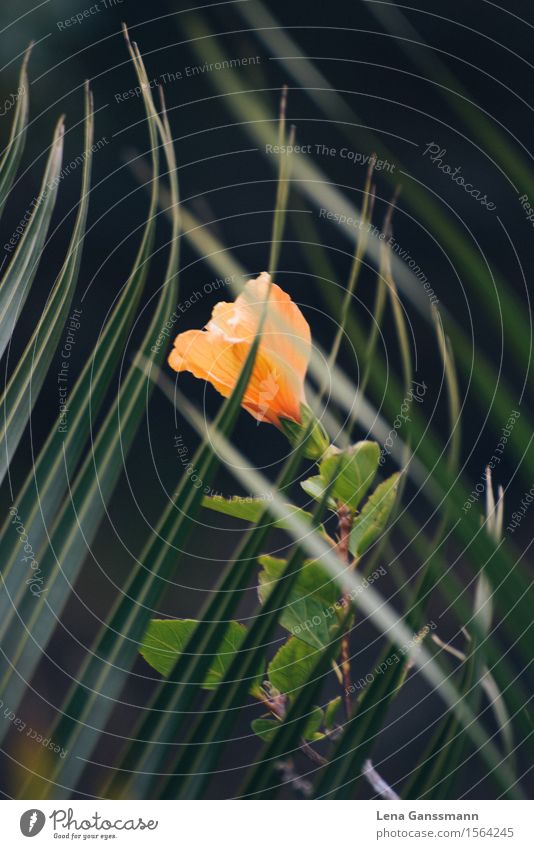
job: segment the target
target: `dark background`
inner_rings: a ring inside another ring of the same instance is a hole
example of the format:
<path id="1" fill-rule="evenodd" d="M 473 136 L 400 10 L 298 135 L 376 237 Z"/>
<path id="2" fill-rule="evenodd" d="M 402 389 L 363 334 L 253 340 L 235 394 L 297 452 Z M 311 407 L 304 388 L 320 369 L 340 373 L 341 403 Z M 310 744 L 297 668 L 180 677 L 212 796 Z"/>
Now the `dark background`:
<path id="1" fill-rule="evenodd" d="M 106 314 L 134 259 L 148 198 L 125 162 L 149 146 L 140 97 L 117 103 L 115 96 L 137 84 L 120 28 L 125 20 L 144 57 L 150 79 L 200 63 L 186 42 L 180 4 L 128 0 L 90 16 L 82 23 L 60 32 L 56 24 L 92 4 L 65 2 L 3 4 L 0 13 L 0 102 L 16 90 L 21 57 L 30 40 L 36 42 L 30 64 L 31 122 L 20 180 L 2 220 L 2 240 L 10 236 L 38 189 L 46 150 L 59 114 L 67 113 L 66 164 L 82 151 L 83 82 L 90 78 L 96 105 L 95 141 L 105 136 L 110 142 L 95 154 L 89 228 L 79 289 L 73 305 L 83 308 L 74 361 L 77 368 L 90 353 Z M 431 81 L 426 81 L 393 38 L 385 36 L 366 2 L 314 4 L 276 2 L 268 8 L 357 113 L 360 122 L 349 129 L 353 149 L 371 153 L 365 127 L 373 128 L 405 169 L 439 193 L 461 217 L 488 260 L 518 292 L 528 308 L 513 251 L 493 217 L 421 158 L 421 147 L 434 140 L 447 150 L 446 162 L 456 165 L 497 204 L 499 215 L 511 236 L 528 282 L 532 268 L 532 231 L 506 178 L 476 146 Z M 208 73 L 167 83 L 164 88 L 176 145 L 181 197 L 201 220 L 220 220 L 211 227 L 253 276 L 267 266 L 275 187 L 273 169 L 261 151 L 224 155 L 255 146 L 215 92 Z M 50 648 L 51 659 L 73 674 L 119 587 L 182 470 L 172 443 L 175 433 L 172 409 L 157 393 L 127 461 L 127 472 L 116 492 L 108 519 L 100 530 L 72 601 Z M 529 151 L 532 144 L 533 16 L 531 4 L 514 2 L 505 13 L 489 2 L 419 2 L 415 5 L 428 14 L 411 14 L 410 19 L 460 80 L 470 99 L 496 118 Z M 240 72 L 244 88 L 261 89 L 257 95 L 276 119 L 281 85 L 289 83 L 288 117 L 297 125 L 297 142 L 342 147 L 346 142 L 337 124 L 326 120 L 308 95 L 297 87 L 258 39 L 231 4 L 205 6 L 203 13 L 213 31 L 221 32 L 228 57 L 261 56 L 259 67 Z M 426 272 L 440 301 L 468 331 L 474 346 L 498 364 L 518 398 L 524 378 L 488 328 L 463 280 L 457 279 L 439 246 L 405 210 L 401 194 L 394 233 Z M 237 541 L 241 528 L 230 520 L 203 518 L 205 523 L 191 541 L 158 614 L 193 617 Z M 80 169 L 62 181 L 54 222 L 58 225 L 17 328 L 5 370 L 9 374 L 32 329 L 62 261 L 79 192 Z M 314 337 L 327 349 L 335 331 L 303 263 L 290 218 L 278 276 L 309 319 Z M 431 327 L 406 303 L 419 354 L 418 378 L 429 382 L 428 416 L 445 441 L 448 412 L 431 379 L 439 362 Z M 482 429 L 481 411 L 471 403 L 468 386 L 462 381 L 467 413 L 463 419 L 463 444 L 468 473 L 476 484 L 501 435 L 492 424 Z M 396 751 L 426 725 L 441 706 L 431 698 L 420 713 L 411 711 L 402 730 L 382 735 L 376 757 L 392 755 L 384 768 L 390 781 L 403 774 L 408 758 L 421 750 L 418 742 L 396 756 Z M 32 457 L 58 412 L 53 368 L 32 418 L 32 436 L 21 443 L 12 477 L 14 492 L 29 471 Z M 253 419 L 241 414 L 236 443 L 273 478 L 285 448 L 284 438 L 273 428 L 258 429 Z M 55 665 L 43 663 L 24 709 L 28 722 L 45 729 L 67 681 Z M 360 206 L 365 169 L 342 160 L 319 158 L 316 164 Z M 215 278 L 215 273 L 182 242 L 181 298 Z M 333 224 L 320 223 L 320 232 L 341 286 L 346 281 L 350 262 L 345 241 Z M 145 303 L 160 285 L 170 227 L 162 216 L 158 244 L 146 290 Z M 214 392 L 186 375 L 180 385 L 212 415 L 220 403 Z M 208 296 L 186 313 L 180 330 L 203 326 L 220 295 Z M 141 704 L 147 695 L 146 666 L 141 659 L 123 700 Z M 361 675 L 372 668 L 378 649 L 371 625 L 362 626 Z M 427 691 L 423 682 L 413 678 L 394 705 L 399 714 Z M 254 739 L 229 748 L 225 767 L 246 763 L 257 749 Z M 378 172 L 375 221 L 381 222 L 394 186 Z M 363 311 L 373 305 L 374 276 L 364 273 L 359 290 Z M 240 777 L 232 772 L 214 782 L 214 795 L 231 795 Z M 126 368 L 146 325 L 147 311 L 142 310 L 124 361 Z M 240 490 L 227 473 L 221 471 L 214 486 L 226 495 Z M 12 761 L 6 761 L 2 789 L 12 795 L 17 779 Z M 116 712 L 113 731 L 122 734 L 133 713 L 123 707 Z M 251 566 L 251 591 L 242 612 L 245 619 L 255 608 L 255 568 Z M 506 456 L 498 470 L 504 485 L 515 471 Z M 185 422 L 180 432 L 193 451 L 198 439 Z M 238 732 L 246 734 L 257 707 L 244 713 Z M 0 119 L 0 146 L 8 139 L 10 116 Z M 445 617 L 439 631 L 445 640 L 457 627 Z M 356 374 L 358 365 L 345 355 L 340 362 L 349 374 Z M 430 508 L 416 501 L 415 516 L 423 522 Z M 302 196 L 291 196 L 298 208 L 312 208 Z M 398 373 L 398 357 L 392 345 L 390 366 Z M 90 792 L 98 792 L 98 775 L 91 775 Z M 482 781 L 474 793 L 483 798 L 487 786 Z M 520 484 L 509 502 L 522 496 Z M 464 787 L 475 782 L 470 772 Z"/>

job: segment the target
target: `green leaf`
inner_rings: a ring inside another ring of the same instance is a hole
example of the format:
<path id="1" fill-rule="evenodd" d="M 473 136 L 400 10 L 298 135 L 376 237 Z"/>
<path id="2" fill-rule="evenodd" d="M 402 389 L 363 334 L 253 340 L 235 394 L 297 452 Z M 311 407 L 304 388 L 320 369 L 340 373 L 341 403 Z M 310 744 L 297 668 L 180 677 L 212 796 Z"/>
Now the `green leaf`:
<path id="1" fill-rule="evenodd" d="M 321 476 L 317 475 L 318 476 L 313 476 L 302 482 L 300 484 L 303 490 L 312 498 L 319 503 L 323 496 L 325 489 L 324 481 Z M 331 510 L 335 511 L 337 507 L 336 502 L 332 496 L 328 496 L 327 505 Z"/>
<path id="2" fill-rule="evenodd" d="M 195 620 L 151 620 L 142 641 L 140 652 L 147 662 L 163 676 L 168 677 L 188 640 L 198 624 Z M 220 683 L 232 660 L 243 640 L 247 630 L 245 626 L 235 621 L 230 621 L 217 652 L 213 657 L 204 679 L 200 685 L 204 689 L 213 689 Z M 256 691 L 256 686 L 252 685 L 252 691 Z"/>
<path id="3" fill-rule="evenodd" d="M 265 499 L 260 497 L 250 497 L 234 496 L 227 498 L 218 495 L 214 496 L 204 496 L 202 500 L 202 506 L 219 513 L 253 523 L 257 523 L 264 512 L 265 508 Z"/>
<path id="4" fill-rule="evenodd" d="M 355 518 L 350 536 L 349 548 L 354 557 L 361 557 L 383 532 L 385 528 L 395 501 L 400 477 L 400 473 L 396 473 L 377 486 L 373 493 L 368 498 L 360 514 Z"/>
<path id="5" fill-rule="evenodd" d="M 328 485 L 334 480 L 328 503 L 329 509 L 336 510 L 340 504 L 346 505 L 355 511 L 372 482 L 378 468 L 380 454 L 378 444 L 373 441 L 362 441 L 342 451 L 331 446 L 327 455 L 321 462 L 319 466 L 320 474 L 309 478 L 301 483 L 302 489 L 316 501 L 321 499 Z"/>
<path id="6" fill-rule="evenodd" d="M 271 740 L 280 724 L 279 720 L 263 718 L 259 718 L 251 721 L 251 727 L 255 734 L 265 741 Z"/>
<path id="7" fill-rule="evenodd" d="M 201 505 L 213 511 L 234 517 L 257 525 L 262 516 L 265 515 L 265 521 L 276 528 L 285 529 L 289 528 L 289 519 L 296 516 L 305 522 L 312 523 L 313 517 L 311 513 L 293 505 L 288 505 L 288 519 L 272 519 L 265 514 L 266 508 L 270 500 L 265 497 L 250 497 L 234 496 L 227 498 L 217 496 L 203 496 Z M 326 532 L 321 524 L 316 527 L 326 536 Z"/>
<path id="8" fill-rule="evenodd" d="M 325 735 L 319 730 L 323 724 L 324 716 L 322 709 L 319 706 L 312 709 L 302 732 L 302 738 L 307 741 L 314 742 L 323 739 Z M 276 732 L 280 727 L 281 721 L 275 719 L 259 718 L 252 721 L 251 726 L 252 730 L 265 742 L 269 742 L 273 739 Z"/>
<path id="9" fill-rule="evenodd" d="M 378 444 L 373 441 L 361 441 L 343 451 L 333 450 L 320 464 L 320 475 L 324 487 L 334 478 L 332 493 L 333 498 L 338 502 L 356 510 L 360 502 L 372 483 L 378 468 L 380 453 Z"/>
<path id="10" fill-rule="evenodd" d="M 324 712 L 324 725 L 326 729 L 330 730 L 333 726 L 338 712 L 341 706 L 342 702 L 341 696 L 338 696 L 328 702 Z"/>
<path id="11" fill-rule="evenodd" d="M 337 618 L 335 614 L 341 593 L 336 584 L 317 561 L 307 561 L 301 568 L 279 620 L 281 625 L 293 635 L 314 648 L 318 648 L 328 645 L 336 628 Z M 279 578 L 287 565 L 285 560 L 262 555 L 258 560 L 263 568 L 259 575 L 259 594 L 262 605 L 266 601 Z"/>
<path id="12" fill-rule="evenodd" d="M 269 680 L 281 693 L 285 694 L 292 700 L 296 699 L 299 691 L 306 683 L 319 657 L 318 649 L 312 649 L 301 640 L 295 637 L 290 637 L 288 641 L 280 648 L 268 666 Z"/>

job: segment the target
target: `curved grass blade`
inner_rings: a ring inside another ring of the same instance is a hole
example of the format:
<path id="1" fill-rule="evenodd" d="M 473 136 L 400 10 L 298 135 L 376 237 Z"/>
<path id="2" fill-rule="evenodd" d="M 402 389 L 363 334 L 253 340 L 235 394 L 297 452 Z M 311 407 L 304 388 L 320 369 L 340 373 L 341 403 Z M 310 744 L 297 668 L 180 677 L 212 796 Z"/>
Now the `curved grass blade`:
<path id="1" fill-rule="evenodd" d="M 280 252 L 286 214 L 289 186 L 290 154 L 280 153 L 278 179 L 272 229 L 271 248 L 268 268 L 271 276 L 275 276 Z M 288 139 L 286 139 L 286 120 L 287 86 L 283 86 L 280 104 L 279 130 L 278 143 L 281 149 L 287 144 L 292 149 L 295 137 L 295 127 L 291 128 Z"/>
<path id="2" fill-rule="evenodd" d="M 25 681 L 31 677 L 39 661 L 41 649 L 48 643 L 92 540 L 122 470 L 122 459 L 128 452 L 143 414 L 148 395 L 143 378 L 136 366 L 132 364 L 94 441 L 92 454 L 87 457 L 69 489 L 69 496 L 64 501 L 51 533 L 51 542 L 40 559 L 40 568 L 45 589 L 36 599 L 27 592 L 23 595 L 17 611 L 17 620 L 4 636 L 1 689 L 15 709 L 23 695 Z M 142 343 L 141 350 L 147 359 L 159 362 L 164 357 L 165 350 L 153 351 L 154 341 L 172 310 L 177 296 L 178 241 L 177 200 L 176 195 L 176 217 L 166 275 L 155 311 Z M 171 167 L 174 163 L 170 146 L 165 146 Z M 157 116 L 152 105 L 152 115 Z"/>
<path id="3" fill-rule="evenodd" d="M 466 748 L 466 742 L 463 731 L 459 726 L 455 717 L 451 715 L 446 717 L 441 727 L 430 744 L 409 784 L 402 794 L 409 798 L 452 798 L 446 793 L 453 793 L 453 787 L 456 776 L 455 772 Z M 468 700 L 472 704 L 479 699 L 473 699 L 474 694 L 478 695 L 478 685 L 473 692 L 473 686 L 475 679 L 475 657 L 473 649 L 469 654 L 463 664 L 461 680 L 458 688 L 462 697 Z"/>
<path id="4" fill-rule="evenodd" d="M 27 72 L 27 66 L 32 49 L 30 45 L 24 57 L 19 78 L 19 91 L 9 140 L 0 160 L 0 218 L 5 206 L 18 169 L 24 148 L 29 110 L 29 82 Z"/>
<path id="5" fill-rule="evenodd" d="M 17 317 L 28 295 L 41 258 L 59 186 L 63 148 L 64 120 L 62 116 L 56 127 L 39 195 L 30 202 L 33 210 L 10 263 L 0 283 L 0 357 L 4 353 L 12 334 Z"/>
<path id="6" fill-rule="evenodd" d="M 142 239 L 129 277 L 96 344 L 93 356 L 87 361 L 69 396 L 69 426 L 66 434 L 58 421 L 56 426 L 50 433 L 33 466 L 21 490 L 13 500 L 34 550 L 38 551 L 45 540 L 63 497 L 68 490 L 70 478 L 78 464 L 90 432 L 92 420 L 98 415 L 130 330 L 147 276 L 153 248 L 158 197 L 158 178 L 159 168 L 155 122 L 152 103 L 143 92 L 151 145 L 152 171 L 146 180 L 151 186 L 151 197 Z M 0 557 L 2 582 L 0 594 L 0 641 L 8 630 L 15 616 L 15 610 L 27 588 L 25 581 L 29 573 L 28 566 L 22 568 L 19 556 L 20 542 L 7 518 L 0 534 Z"/>
<path id="7" fill-rule="evenodd" d="M 38 396 L 51 361 L 54 354 L 69 311 L 78 277 L 84 241 L 89 197 L 93 132 L 93 110 L 91 94 L 87 86 L 86 91 L 86 110 L 84 163 L 79 210 L 67 255 L 44 311 L 30 340 L 0 400 L 0 407 L 3 413 L 3 422 L 0 432 L 0 485 L 3 480 Z"/>
<path id="8" fill-rule="evenodd" d="M 406 790 L 408 798 L 412 795 L 417 798 L 449 798 L 448 794 L 452 794 L 456 773 L 460 766 L 466 744 L 463 731 L 459 726 L 454 715 L 445 718 L 427 749 L 425 755 L 412 776 Z M 474 599 L 474 608 L 472 620 L 474 624 L 473 635 L 470 639 L 468 653 L 462 662 L 460 690 L 474 712 L 479 713 L 482 679 L 486 676 L 487 668 L 485 662 L 485 645 L 491 628 L 492 612 L 492 596 L 491 587 L 482 569 L 478 578 Z M 488 520 L 494 518 L 495 505 L 492 488 L 491 473 L 488 471 L 487 508 Z M 500 533 L 495 533 L 494 537 L 498 542 Z M 488 533 L 490 533 L 490 526 L 488 521 Z"/>

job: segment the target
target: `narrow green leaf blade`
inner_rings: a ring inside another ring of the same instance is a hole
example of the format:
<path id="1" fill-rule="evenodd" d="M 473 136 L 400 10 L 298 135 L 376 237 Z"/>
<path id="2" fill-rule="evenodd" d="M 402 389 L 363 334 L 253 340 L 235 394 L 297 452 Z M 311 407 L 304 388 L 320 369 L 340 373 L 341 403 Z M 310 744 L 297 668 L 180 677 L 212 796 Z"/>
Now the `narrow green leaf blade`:
<path id="1" fill-rule="evenodd" d="M 69 419 L 67 428 L 63 425 L 60 417 L 49 435 L 20 491 L 14 500 L 14 505 L 36 552 L 48 538 L 48 533 L 80 459 L 95 418 L 99 413 L 133 321 L 148 272 L 154 239 L 158 191 L 158 157 L 155 124 L 145 97 L 151 145 L 153 170 L 151 197 L 142 239 L 132 270 L 120 296 L 96 343 L 93 356 L 87 361 L 69 396 Z M 0 533 L 0 556 L 2 583 L 0 590 L 0 641 L 15 621 L 17 607 L 27 589 L 26 580 L 31 574 L 27 561 L 21 559 L 19 537 L 14 533 L 9 518 L 5 522 Z"/>
<path id="2" fill-rule="evenodd" d="M 24 148 L 29 110 L 29 84 L 27 72 L 27 66 L 31 50 L 31 46 L 25 54 L 20 73 L 17 100 L 10 137 L 0 161 L 0 217 L 8 199 L 20 162 Z"/>
<path id="3" fill-rule="evenodd" d="M 300 640 L 314 648 L 320 648 L 330 644 L 333 632 L 337 629 L 337 618 L 342 608 L 340 602 L 342 591 L 318 562 L 306 561 L 301 569 L 279 619 L 281 625 Z M 286 567 L 286 561 L 269 556 L 263 556 L 258 560 L 263 568 L 259 575 L 259 596 L 262 603 L 266 601 Z"/>
<path id="4" fill-rule="evenodd" d="M 3 480 L 38 396 L 61 335 L 71 304 L 78 277 L 81 262 L 88 208 L 92 154 L 93 126 L 93 110 L 90 92 L 86 89 L 86 113 L 84 162 L 79 210 L 66 258 L 40 320 L 0 400 L 0 407 L 3 412 L 0 434 L 0 484 Z"/>
<path id="5" fill-rule="evenodd" d="M 0 283 L 0 357 L 4 353 L 14 328 L 17 317 L 28 295 L 40 261 L 45 243 L 49 225 L 54 207 L 59 183 L 63 150 L 64 121 L 62 117 L 56 127 L 39 195 L 30 203 L 33 210 L 15 250 L 13 257 Z"/>

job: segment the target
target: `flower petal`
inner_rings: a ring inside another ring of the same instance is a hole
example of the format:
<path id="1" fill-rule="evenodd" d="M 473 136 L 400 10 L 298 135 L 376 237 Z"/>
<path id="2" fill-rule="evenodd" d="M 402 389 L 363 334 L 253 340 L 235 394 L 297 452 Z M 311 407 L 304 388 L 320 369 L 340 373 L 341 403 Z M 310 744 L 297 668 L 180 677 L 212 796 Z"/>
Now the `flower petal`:
<path id="1" fill-rule="evenodd" d="M 176 372 L 189 371 L 197 377 L 209 381 L 225 398 L 231 394 L 256 334 L 265 300 L 269 294 L 268 309 L 254 366 L 241 406 L 260 421 L 268 421 L 280 427 L 280 418 L 301 422 L 301 404 L 304 400 L 304 381 L 311 350 L 311 339 L 309 327 L 299 309 L 281 288 L 270 282 L 270 276 L 264 271 L 256 280 L 249 280 L 234 303 L 222 302 L 216 305 L 204 330 L 191 330 L 177 335 L 168 363 Z"/>

